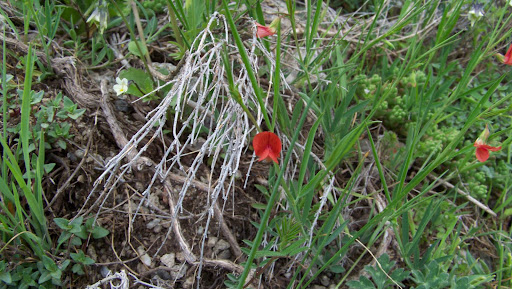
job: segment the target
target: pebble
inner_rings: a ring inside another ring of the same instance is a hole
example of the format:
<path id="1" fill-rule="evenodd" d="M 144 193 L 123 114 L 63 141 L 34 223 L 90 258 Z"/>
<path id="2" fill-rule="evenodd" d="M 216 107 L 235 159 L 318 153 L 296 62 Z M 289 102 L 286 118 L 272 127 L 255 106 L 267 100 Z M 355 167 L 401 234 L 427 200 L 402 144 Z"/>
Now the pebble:
<path id="1" fill-rule="evenodd" d="M 164 280 L 170 280 L 172 277 L 170 273 L 166 270 L 157 270 L 157 272 L 156 272 L 159 277 Z"/>
<path id="2" fill-rule="evenodd" d="M 161 221 L 161 220 L 162 219 L 156 218 L 151 221 L 147 223 L 146 227 L 151 230 L 152 229 L 159 225 Z"/>
<path id="3" fill-rule="evenodd" d="M 183 253 L 182 252 L 178 252 L 177 254 L 176 252 L 176 256 L 175 254 L 177 260 L 181 262 L 184 262 L 185 261 L 185 257 Z"/>
<path id="4" fill-rule="evenodd" d="M 107 269 L 109 268 L 105 266 L 101 266 L 100 271 L 100 272 L 103 277 L 104 278 L 111 274 L 111 270 L 109 269 Z"/>
<path id="5" fill-rule="evenodd" d="M 132 104 L 128 103 L 125 99 L 118 99 L 114 101 L 114 107 L 119 111 L 126 113 L 130 113 L 134 111 L 134 108 L 130 105 Z"/>
<path id="6" fill-rule="evenodd" d="M 137 252 L 139 253 L 141 262 L 145 265 L 149 267 L 151 267 L 151 263 L 152 263 L 151 257 L 147 254 L 142 245 L 137 248 Z"/>
<path id="7" fill-rule="evenodd" d="M 84 175 L 80 175 L 77 177 L 77 181 L 80 183 L 85 183 L 86 179 Z"/>
<path id="8" fill-rule="evenodd" d="M 72 162 L 76 162 L 78 159 L 76 155 L 72 152 L 68 152 L 67 155 L 68 159 Z"/>
<path id="9" fill-rule="evenodd" d="M 75 151 L 74 154 L 77 158 L 81 159 L 83 158 L 85 154 L 84 150 L 80 149 L 79 149 Z"/>
<path id="10" fill-rule="evenodd" d="M 328 289 L 324 286 L 318 285 L 314 285 L 310 288 L 315 289 Z"/>
<path id="11" fill-rule="evenodd" d="M 161 232 L 162 231 L 162 227 L 161 225 L 157 225 L 153 230 L 154 233 L 157 234 Z"/>
<path id="12" fill-rule="evenodd" d="M 140 258 L 140 259 L 146 266 L 151 267 L 151 264 L 152 262 L 151 258 L 147 253 L 143 255 Z"/>
<path id="13" fill-rule="evenodd" d="M 189 276 L 191 277 L 188 277 L 182 285 L 184 289 L 188 289 L 193 288 L 194 280 L 195 279 L 194 276 Z"/>
<path id="14" fill-rule="evenodd" d="M 175 280 L 180 279 L 184 276 L 188 268 L 188 266 L 184 263 L 180 265 L 176 265 L 171 268 L 172 269 L 170 272 L 171 277 Z"/>
<path id="15" fill-rule="evenodd" d="M 210 236 L 212 237 L 208 237 L 207 246 L 207 247 L 212 248 L 214 247 L 218 240 L 218 238 L 214 236 Z"/>
<path id="16" fill-rule="evenodd" d="M 161 255 L 160 261 L 166 266 L 170 268 L 172 268 L 175 264 L 175 254 L 173 253 L 168 253 L 170 254 L 166 254 L 162 256 Z"/>
<path id="17" fill-rule="evenodd" d="M 220 253 L 219 252 L 230 248 L 230 244 L 226 241 L 222 239 L 221 239 L 215 244 L 214 248 L 214 252 L 216 253 Z"/>
<path id="18" fill-rule="evenodd" d="M 225 250 L 221 251 L 221 252 L 217 254 L 217 258 L 220 259 L 230 259 L 231 257 L 231 251 L 229 250 Z"/>
<path id="19" fill-rule="evenodd" d="M 320 283 L 324 286 L 330 286 L 328 285 L 332 282 L 330 282 L 330 278 L 327 276 L 326 275 L 322 275 L 320 278 Z"/>

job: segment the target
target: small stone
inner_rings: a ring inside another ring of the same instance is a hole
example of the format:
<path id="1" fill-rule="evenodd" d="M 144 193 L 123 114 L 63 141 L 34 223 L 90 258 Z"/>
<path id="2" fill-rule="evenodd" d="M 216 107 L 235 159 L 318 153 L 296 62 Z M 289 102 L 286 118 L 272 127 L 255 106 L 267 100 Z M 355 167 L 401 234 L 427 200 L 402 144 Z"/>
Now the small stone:
<path id="1" fill-rule="evenodd" d="M 148 223 L 147 223 L 146 227 L 151 230 L 152 229 L 156 227 L 161 221 L 161 219 L 157 218 L 155 218 L 155 219 L 151 221 Z"/>
<path id="2" fill-rule="evenodd" d="M 154 233 L 157 234 L 161 232 L 162 231 L 162 227 L 161 225 L 157 225 L 153 230 Z"/>
<path id="3" fill-rule="evenodd" d="M 137 270 L 136 272 L 144 272 L 147 271 L 147 266 L 143 265 L 145 264 L 139 263 L 138 263 L 136 267 L 136 271 Z"/>
<path id="4" fill-rule="evenodd" d="M 72 152 L 68 152 L 67 155 L 68 159 L 72 162 L 76 162 L 78 159 L 76 155 Z"/>
<path id="5" fill-rule="evenodd" d="M 200 225 L 197 229 L 197 231 L 196 231 L 198 235 L 202 235 L 204 231 L 204 228 L 201 226 Z"/>
<path id="6" fill-rule="evenodd" d="M 152 261 L 150 256 L 147 253 L 143 255 L 140 258 L 140 259 L 146 266 L 151 267 L 151 265 Z"/>
<path id="7" fill-rule="evenodd" d="M 219 253 L 219 252 L 230 248 L 230 244 L 226 241 L 222 239 L 215 244 L 214 251 L 215 253 Z"/>
<path id="8" fill-rule="evenodd" d="M 157 272 L 156 272 L 159 277 L 164 280 L 170 280 L 172 277 L 170 273 L 166 270 L 157 270 Z"/>
<path id="9" fill-rule="evenodd" d="M 176 280 L 182 278 L 185 274 L 188 268 L 188 266 L 184 263 L 180 265 L 176 265 L 172 267 L 172 271 L 170 273 L 172 278 Z"/>
<path id="10" fill-rule="evenodd" d="M 212 248 L 214 247 L 218 240 L 218 238 L 214 236 L 210 236 L 212 237 L 209 237 L 207 243 L 207 247 Z"/>
<path id="11" fill-rule="evenodd" d="M 175 264 L 175 254 L 173 253 L 168 253 L 170 254 L 166 254 L 162 256 L 161 255 L 160 261 L 167 267 L 172 268 Z"/>
<path id="12" fill-rule="evenodd" d="M 77 158 L 81 159 L 83 158 L 85 154 L 84 150 L 80 149 L 79 149 L 75 151 L 74 154 Z"/>
<path id="13" fill-rule="evenodd" d="M 188 277 L 182 285 L 184 289 L 189 289 L 193 288 L 194 280 L 195 278 L 193 276 L 189 276 L 191 277 Z"/>
<path id="14" fill-rule="evenodd" d="M 148 255 L 142 245 L 137 248 L 137 251 L 139 254 L 141 262 L 145 265 L 149 267 L 151 267 L 151 265 L 152 261 L 150 256 Z"/>
<path id="15" fill-rule="evenodd" d="M 337 287 L 337 285 L 335 284 L 330 284 L 328 288 L 329 289 L 336 289 Z"/>
<path id="16" fill-rule="evenodd" d="M 181 262 L 184 262 L 185 261 L 185 257 L 183 253 L 182 252 L 178 252 L 177 254 L 176 252 L 176 256 L 175 254 L 177 260 Z"/>
<path id="17" fill-rule="evenodd" d="M 77 177 L 77 181 L 80 183 L 85 183 L 86 179 L 84 175 L 80 175 Z"/>
<path id="18" fill-rule="evenodd" d="M 220 259 L 229 259 L 231 256 L 231 254 L 230 250 L 224 250 L 219 253 L 218 252 L 217 258 Z"/>
<path id="19" fill-rule="evenodd" d="M 100 272 L 103 277 L 104 278 L 111 274 L 112 273 L 111 270 L 107 269 L 109 268 L 105 266 L 101 266 L 100 271 Z"/>
<path id="20" fill-rule="evenodd" d="M 134 111 L 134 108 L 130 105 L 132 104 L 128 103 L 125 99 L 118 99 L 114 101 L 114 107 L 119 111 L 126 113 L 130 113 Z"/>
<path id="21" fill-rule="evenodd" d="M 324 286 L 318 285 L 314 285 L 310 288 L 315 289 L 328 289 Z"/>
<path id="22" fill-rule="evenodd" d="M 329 276 L 328 278 L 326 275 L 322 275 L 320 278 L 320 283 L 324 286 L 329 286 L 330 282 Z"/>

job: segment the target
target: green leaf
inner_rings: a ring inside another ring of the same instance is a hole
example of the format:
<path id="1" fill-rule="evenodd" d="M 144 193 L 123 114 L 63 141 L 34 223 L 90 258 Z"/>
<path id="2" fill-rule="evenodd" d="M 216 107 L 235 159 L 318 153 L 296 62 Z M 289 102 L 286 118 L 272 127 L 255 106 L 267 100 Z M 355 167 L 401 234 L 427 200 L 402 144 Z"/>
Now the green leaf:
<path id="1" fill-rule="evenodd" d="M 54 163 L 46 163 L 48 164 L 44 164 L 44 170 L 46 174 L 47 174 L 52 171 L 56 164 Z"/>
<path id="2" fill-rule="evenodd" d="M 42 259 L 42 262 L 45 268 L 50 271 L 55 271 L 53 270 L 58 269 L 56 265 L 53 260 L 49 257 L 45 255 L 44 255 Z"/>
<path id="3" fill-rule="evenodd" d="M 72 235 L 72 234 L 67 231 L 63 231 L 59 237 L 57 244 L 58 244 L 58 247 L 68 240 Z"/>
<path id="4" fill-rule="evenodd" d="M 95 226 L 91 232 L 94 239 L 99 239 L 104 237 L 108 235 L 109 233 L 110 232 L 106 229 L 102 227 L 98 226 Z"/>
<path id="5" fill-rule="evenodd" d="M 38 283 L 41 284 L 48 281 L 52 278 L 49 271 L 45 270 L 44 270 L 38 280 Z"/>
<path id="6" fill-rule="evenodd" d="M 11 284 L 12 280 L 12 278 L 10 272 L 0 272 L 0 281 L 1 281 L 7 284 Z"/>
<path id="7" fill-rule="evenodd" d="M 74 236 L 71 240 L 71 241 L 70 245 L 73 246 L 77 247 L 82 245 L 82 239 L 78 237 Z"/>
<path id="8" fill-rule="evenodd" d="M 61 149 L 65 150 L 67 146 L 66 142 L 64 140 L 60 139 L 58 141 L 57 139 L 57 144 Z"/>
<path id="9" fill-rule="evenodd" d="M 130 41 L 130 43 L 128 45 L 128 50 L 133 54 L 141 58 L 148 54 L 147 48 L 144 46 L 143 45 L 141 41 Z M 138 43 L 138 48 L 137 46 Z M 140 51 L 139 49 L 140 47 Z"/>
<path id="10" fill-rule="evenodd" d="M 72 119 L 76 120 L 77 119 L 85 113 L 85 109 L 77 109 L 76 111 L 75 109 L 73 113 L 68 113 L 68 116 Z"/>
<path id="11" fill-rule="evenodd" d="M 67 231 L 71 229 L 72 229 L 73 226 L 69 225 L 69 220 L 62 218 L 54 218 L 54 222 L 63 230 Z"/>
<path id="12" fill-rule="evenodd" d="M 347 282 L 347 284 L 350 288 L 361 289 L 374 289 L 376 288 L 372 282 L 366 277 L 361 275 L 358 281 L 351 281 Z"/>
<path id="13" fill-rule="evenodd" d="M 73 233 L 80 238 L 85 240 L 86 239 L 88 238 L 88 233 L 85 227 L 86 226 L 81 226 L 80 229 L 80 231 Z"/>
<path id="14" fill-rule="evenodd" d="M 82 265 L 78 264 L 74 264 L 72 268 L 72 272 L 79 275 L 84 275 L 85 273 L 82 268 Z"/>
<path id="15" fill-rule="evenodd" d="M 68 224 L 72 226 L 72 229 L 69 231 L 72 233 L 76 233 L 81 231 L 81 226 L 83 222 L 83 217 L 79 217 L 71 221 L 71 222 Z"/>
<path id="16" fill-rule="evenodd" d="M 80 249 L 78 253 L 71 253 L 70 255 L 72 259 L 76 262 L 81 263 L 85 265 L 90 265 L 95 263 L 95 261 L 91 258 L 85 255 L 85 253 L 81 250 Z"/>
<path id="17" fill-rule="evenodd" d="M 131 68 L 124 70 L 120 73 L 119 78 L 125 78 L 129 80 L 134 82 L 136 84 L 129 85 L 127 93 L 133 95 L 140 97 L 150 92 L 154 89 L 153 86 L 153 82 L 151 78 L 148 73 L 142 70 L 135 68 Z"/>
<path id="18" fill-rule="evenodd" d="M 70 98 L 66 96 L 64 96 L 63 101 L 63 105 L 65 110 L 69 110 L 71 108 L 75 108 L 76 106 Z"/>
<path id="19" fill-rule="evenodd" d="M 71 261 L 67 259 L 66 260 L 62 262 L 59 266 L 60 270 L 64 271 L 67 268 Z"/>

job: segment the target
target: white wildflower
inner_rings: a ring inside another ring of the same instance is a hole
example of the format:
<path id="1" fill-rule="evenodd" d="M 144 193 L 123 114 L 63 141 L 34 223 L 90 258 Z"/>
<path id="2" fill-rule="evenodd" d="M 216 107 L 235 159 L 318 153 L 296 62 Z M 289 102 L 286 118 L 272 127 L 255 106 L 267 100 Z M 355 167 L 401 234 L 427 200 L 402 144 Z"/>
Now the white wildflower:
<path id="1" fill-rule="evenodd" d="M 113 88 L 115 92 L 116 92 L 118 96 L 125 93 L 128 89 L 128 80 L 125 78 L 122 79 L 118 77 L 116 79 L 117 84 L 114 85 Z"/>
<path id="2" fill-rule="evenodd" d="M 471 9 L 468 13 L 468 19 L 470 20 L 472 28 L 474 26 L 475 22 L 482 18 L 484 16 L 484 12 L 483 8 L 481 4 L 474 4 Z"/>
<path id="3" fill-rule="evenodd" d="M 108 6 L 106 2 L 99 0 L 98 5 L 87 19 L 87 23 L 92 23 L 96 24 L 99 28 L 100 35 L 101 34 L 103 34 L 104 30 L 107 28 L 108 24 Z"/>

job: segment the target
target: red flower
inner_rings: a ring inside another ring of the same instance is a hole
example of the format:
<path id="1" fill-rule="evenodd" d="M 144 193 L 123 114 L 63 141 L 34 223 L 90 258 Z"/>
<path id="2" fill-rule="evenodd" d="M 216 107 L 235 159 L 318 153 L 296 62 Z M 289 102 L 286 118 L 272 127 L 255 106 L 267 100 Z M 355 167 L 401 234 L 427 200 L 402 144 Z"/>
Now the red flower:
<path id="1" fill-rule="evenodd" d="M 258 23 L 256 23 L 257 29 L 256 35 L 259 39 L 260 38 L 273 35 L 276 33 L 276 29 L 271 27 L 265 26 Z"/>
<path id="2" fill-rule="evenodd" d="M 278 136 L 271 132 L 261 132 L 256 135 L 253 140 L 253 146 L 255 153 L 259 158 L 258 162 L 259 161 L 267 161 L 272 160 L 276 163 L 278 163 L 278 158 L 280 154 L 282 144 Z"/>
<path id="3" fill-rule="evenodd" d="M 504 57 L 503 62 L 503 63 L 508 65 L 512 65 L 512 45 L 511 45 L 508 50 Z"/>
<path id="4" fill-rule="evenodd" d="M 490 134 L 490 132 L 487 125 L 486 126 L 486 127 L 474 144 L 474 147 L 476 147 L 476 157 L 480 162 L 484 162 L 488 159 L 490 155 L 489 151 L 491 151 L 495 152 L 501 150 L 501 146 L 497 147 L 495 147 L 487 145 L 486 141 Z"/>
<path id="5" fill-rule="evenodd" d="M 277 33 L 277 30 L 280 23 L 280 17 L 276 17 L 271 23 L 269 26 L 265 26 L 260 24 L 256 22 L 257 30 L 256 35 L 259 39 L 260 38 L 273 35 Z"/>

